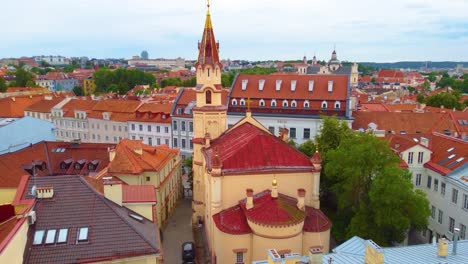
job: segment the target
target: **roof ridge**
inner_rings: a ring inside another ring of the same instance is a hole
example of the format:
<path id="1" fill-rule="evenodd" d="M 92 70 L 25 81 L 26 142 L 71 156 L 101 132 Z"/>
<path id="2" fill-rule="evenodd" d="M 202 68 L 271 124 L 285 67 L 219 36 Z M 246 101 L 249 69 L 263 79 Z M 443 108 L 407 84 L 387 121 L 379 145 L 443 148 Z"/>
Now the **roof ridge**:
<path id="1" fill-rule="evenodd" d="M 112 212 L 136 233 L 152 248 L 156 250 L 157 253 L 161 250 L 157 248 L 156 248 L 152 245 L 150 241 L 148 241 L 144 235 L 133 227 L 133 225 L 131 224 L 117 212 L 115 207 L 113 206 L 118 206 L 117 204 L 112 201 L 108 199 L 102 194 L 101 194 L 90 185 L 87 181 L 83 179 L 83 176 L 79 176 L 79 181 L 92 191 L 96 197 L 102 201 L 106 206 L 112 210 Z M 122 206 L 118 208 L 121 209 L 126 208 L 123 210 L 128 210 L 135 213 L 135 214 L 139 215 L 141 215 L 126 207 Z M 154 225 L 154 222 L 153 222 L 148 219 L 147 220 L 153 223 Z"/>

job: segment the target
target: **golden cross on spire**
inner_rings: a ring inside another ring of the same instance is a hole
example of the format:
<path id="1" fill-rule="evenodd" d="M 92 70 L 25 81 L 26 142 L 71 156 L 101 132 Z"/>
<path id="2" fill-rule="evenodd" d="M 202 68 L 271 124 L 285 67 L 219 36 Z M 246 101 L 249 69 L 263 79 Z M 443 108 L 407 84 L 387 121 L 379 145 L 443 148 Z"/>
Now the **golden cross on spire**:
<path id="1" fill-rule="evenodd" d="M 247 111 L 251 112 L 250 111 L 250 105 L 252 101 L 251 100 L 249 96 L 246 102 L 247 104 Z"/>

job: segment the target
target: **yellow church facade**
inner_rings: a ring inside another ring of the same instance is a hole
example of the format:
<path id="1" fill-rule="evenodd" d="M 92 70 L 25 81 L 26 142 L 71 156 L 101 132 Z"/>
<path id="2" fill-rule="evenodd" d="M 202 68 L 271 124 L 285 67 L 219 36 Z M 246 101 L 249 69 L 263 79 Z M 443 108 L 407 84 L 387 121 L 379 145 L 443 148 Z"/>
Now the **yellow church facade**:
<path id="1" fill-rule="evenodd" d="M 219 59 L 219 44 L 215 39 L 209 11 L 208 10 L 202 39 L 199 45 L 199 53 L 196 65 L 197 73 L 196 106 L 193 110 L 194 120 L 193 189 L 193 223 L 205 230 L 211 255 L 212 263 L 248 263 L 264 259 L 268 249 L 276 249 L 281 256 L 292 252 L 307 255 L 311 252 L 328 252 L 330 235 L 331 222 L 320 210 L 319 194 L 321 163 L 319 152 L 309 158 L 287 144 L 286 140 L 274 136 L 247 112 L 246 117 L 227 130 L 226 117 L 227 107 L 221 103 L 222 88 L 221 83 L 222 64 Z"/>

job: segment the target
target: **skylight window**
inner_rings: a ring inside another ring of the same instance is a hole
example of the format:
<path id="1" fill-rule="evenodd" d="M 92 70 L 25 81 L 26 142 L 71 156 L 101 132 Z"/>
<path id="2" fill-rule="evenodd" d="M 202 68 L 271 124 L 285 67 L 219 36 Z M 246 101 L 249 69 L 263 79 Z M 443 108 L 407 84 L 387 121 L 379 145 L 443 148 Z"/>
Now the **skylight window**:
<path id="1" fill-rule="evenodd" d="M 414 138 L 412 139 L 416 142 L 418 142 L 420 141 L 416 138 Z"/>
<path id="2" fill-rule="evenodd" d="M 462 158 L 458 158 L 456 161 L 456 162 L 460 162 L 464 160 L 464 157 L 460 157 Z"/>
<path id="3" fill-rule="evenodd" d="M 453 154 L 449 156 L 448 159 L 451 159 L 457 155 Z"/>
<path id="4" fill-rule="evenodd" d="M 78 242 L 83 242 L 88 241 L 88 234 L 89 228 L 87 227 L 81 227 L 83 228 L 79 228 L 78 238 Z"/>
<path id="5" fill-rule="evenodd" d="M 33 244 L 34 245 L 38 245 L 42 244 L 43 238 L 44 238 L 45 230 L 37 230 L 34 235 Z"/>
<path id="6" fill-rule="evenodd" d="M 447 152 L 450 152 L 454 150 L 456 148 L 452 147 L 448 149 L 447 148 Z"/>
<path id="7" fill-rule="evenodd" d="M 57 238 L 57 243 L 66 243 L 68 234 L 68 229 L 60 229 L 59 231 L 58 240 Z"/>
<path id="8" fill-rule="evenodd" d="M 56 229 L 50 229 L 52 230 L 48 230 L 47 233 L 45 244 L 54 244 L 55 240 L 56 233 Z"/>

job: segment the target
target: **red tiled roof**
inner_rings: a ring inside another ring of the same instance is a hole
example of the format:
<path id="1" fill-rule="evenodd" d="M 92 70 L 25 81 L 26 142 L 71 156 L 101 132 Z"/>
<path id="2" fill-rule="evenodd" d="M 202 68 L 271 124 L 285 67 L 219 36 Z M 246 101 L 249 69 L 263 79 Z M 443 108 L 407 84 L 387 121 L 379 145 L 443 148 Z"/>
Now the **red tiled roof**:
<path id="1" fill-rule="evenodd" d="M 270 190 L 266 190 L 254 196 L 253 201 L 254 207 L 247 210 L 245 206 L 245 199 L 240 202 L 240 205 L 249 221 L 259 224 L 264 224 L 277 226 L 278 225 L 292 225 L 304 221 L 305 217 L 305 212 L 296 207 L 297 200 L 285 195 L 279 194 L 278 198 L 272 198 Z"/>
<path id="2" fill-rule="evenodd" d="M 92 100 L 90 98 L 84 97 L 84 99 L 73 99 L 71 100 L 62 107 L 62 109 L 64 113 L 63 117 L 74 117 L 75 115 L 74 111 L 76 110 L 81 111 L 85 111 L 89 113 L 91 112 L 93 107 L 97 104 L 98 101 Z"/>
<path id="3" fill-rule="evenodd" d="M 144 144 L 140 141 L 136 140 L 124 139 L 120 141 L 115 150 L 115 157 L 109 165 L 108 170 L 109 173 L 126 174 L 140 174 L 146 171 L 159 171 L 162 167 L 166 165 L 169 160 L 177 156 L 180 150 L 175 149 L 171 149 L 165 145 L 155 146 L 151 146 Z M 142 155 L 135 152 L 140 149 L 142 150 Z"/>
<path id="4" fill-rule="evenodd" d="M 274 171 L 276 172 L 299 171 L 313 171 L 314 169 L 308 157 L 293 148 L 285 142 L 274 136 L 247 122 L 241 125 L 228 130 L 219 137 L 211 142 L 210 147 L 203 150 L 208 169 L 211 169 L 213 159 L 217 154 L 222 164 L 222 175 L 231 175 L 257 172 L 261 173 Z"/>
<path id="5" fill-rule="evenodd" d="M 404 130 L 407 134 L 428 133 L 434 131 L 443 133 L 445 129 L 454 132 L 457 130 L 455 124 L 447 114 L 439 113 L 433 113 L 429 112 L 421 113 L 393 112 L 365 112 L 360 111 L 353 113 L 355 118 L 353 125 L 353 130 L 363 129 L 367 129 L 369 124 L 372 123 L 376 124 L 378 130 L 393 131 L 397 134 Z"/>
<path id="6" fill-rule="evenodd" d="M 56 105 L 63 101 L 65 99 L 61 97 L 58 98 L 52 98 L 51 100 L 47 99 L 44 98 L 44 99 L 38 102 L 31 105 L 24 110 L 26 111 L 36 112 L 43 113 L 51 113 L 51 109 Z"/>
<path id="7" fill-rule="evenodd" d="M 404 76 L 403 72 L 396 70 L 392 70 L 391 70 L 382 69 L 377 72 L 378 77 L 389 78 L 403 78 Z"/>
<path id="8" fill-rule="evenodd" d="M 387 112 L 390 110 L 384 105 L 386 104 L 378 103 L 361 103 L 360 105 L 359 103 L 358 111 L 364 111 L 381 112 Z"/>
<path id="9" fill-rule="evenodd" d="M 331 222 L 320 210 L 305 205 L 305 211 L 299 210 L 296 205 L 297 201 L 296 199 L 280 193 L 278 198 L 271 198 L 271 190 L 266 190 L 255 195 L 253 201 L 254 207 L 250 209 L 245 208 L 246 199 L 240 200 L 238 205 L 233 206 L 213 215 L 213 219 L 217 228 L 221 231 L 230 234 L 240 235 L 241 234 L 248 234 L 252 232 L 247 220 L 260 224 L 270 226 L 287 225 L 304 222 L 303 231 L 308 232 L 322 232 L 331 228 Z"/>
<path id="10" fill-rule="evenodd" d="M 23 169 L 23 166 L 30 166 L 33 161 L 45 162 L 46 167 L 45 170 L 41 170 L 39 165 L 35 171 L 38 176 L 63 174 L 82 175 L 99 171 L 107 166 L 109 161 L 108 156 L 108 148 L 115 146 L 111 144 L 81 143 L 79 146 L 72 143 L 58 142 L 41 142 L 15 152 L 0 155 L 0 171 L 3 171 L 0 175 L 0 188 L 17 188 L 20 183 L 21 177 L 29 173 Z M 68 169 L 61 169 L 60 164 L 66 160 L 70 160 L 71 163 Z M 83 160 L 82 169 L 75 170 L 74 165 L 78 160 Z M 88 165 L 93 161 L 97 161 L 97 167 L 93 170 L 89 170 Z M 60 148 L 60 152 L 56 151 Z"/>
<path id="11" fill-rule="evenodd" d="M 42 95 L 32 95 L 30 96 L 20 96 L 12 97 L 0 98 L 0 117 L 24 117 L 24 110 L 30 106 L 42 100 Z"/>
<path id="12" fill-rule="evenodd" d="M 146 122 L 159 123 L 166 123 L 166 124 L 171 122 L 170 112 L 172 107 L 172 103 L 165 102 L 161 103 L 157 102 L 148 102 L 141 105 L 135 113 L 128 121 Z"/>
<path id="13" fill-rule="evenodd" d="M 122 201 L 124 203 L 155 203 L 156 201 L 155 189 L 153 185 L 122 185 L 122 196 L 123 194 Z"/>
<path id="14" fill-rule="evenodd" d="M 440 170 L 442 173 L 444 175 L 453 170 L 461 166 L 467 162 L 468 142 L 452 137 L 437 133 L 433 133 L 429 136 L 430 148 L 432 151 L 431 160 L 429 164 L 425 163 L 436 170 Z M 459 163 L 455 161 L 460 160 Z M 451 151 L 447 151 L 451 149 Z"/>
<path id="15" fill-rule="evenodd" d="M 131 113 L 134 113 L 139 106 L 141 102 L 136 100 L 124 100 L 114 99 L 110 99 L 108 100 L 99 101 L 93 108 L 93 111 L 106 112 Z"/>
<path id="16" fill-rule="evenodd" d="M 32 91 L 37 92 L 50 93 L 49 89 L 40 87 L 9 87 L 6 92 L 8 93 L 17 92 L 30 92 Z"/>

